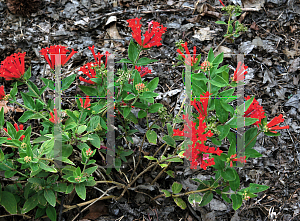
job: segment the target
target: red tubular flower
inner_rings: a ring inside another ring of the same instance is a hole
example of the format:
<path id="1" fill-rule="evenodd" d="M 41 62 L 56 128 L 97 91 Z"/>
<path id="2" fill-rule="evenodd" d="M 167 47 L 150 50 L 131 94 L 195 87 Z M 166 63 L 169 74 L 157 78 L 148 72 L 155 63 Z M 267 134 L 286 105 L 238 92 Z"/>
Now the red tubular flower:
<path id="1" fill-rule="evenodd" d="M 245 76 L 248 72 L 245 70 L 249 67 L 247 66 L 246 66 L 240 62 L 238 62 L 238 65 L 234 73 L 233 80 L 233 81 L 237 82 L 238 81 L 244 80 L 244 74 Z"/>
<path id="2" fill-rule="evenodd" d="M 24 125 L 20 124 L 19 128 L 16 122 L 14 125 L 14 126 L 17 132 L 20 130 L 23 130 L 23 126 Z M 21 142 L 25 137 L 25 135 L 22 135 L 19 139 Z M 8 128 L 3 128 L 5 132 L 8 132 L 7 129 Z M 7 138 L 7 140 L 13 140 L 11 138 Z"/>
<path id="3" fill-rule="evenodd" d="M 85 102 L 83 106 L 83 99 L 81 98 L 79 98 L 81 105 L 81 107 L 85 108 L 84 109 L 90 106 L 91 106 L 89 96 L 86 96 Z M 90 108 L 87 109 L 90 110 Z"/>
<path id="4" fill-rule="evenodd" d="M 265 118 L 266 117 L 265 114 L 263 107 L 260 105 L 259 105 L 258 101 L 254 98 L 253 102 L 252 103 L 249 107 L 247 111 L 245 112 L 244 117 L 258 118 L 259 120 L 253 124 L 251 125 L 256 125 L 258 128 L 260 123 L 261 125 L 261 119 Z M 248 96 L 244 99 L 249 100 L 250 98 L 250 96 Z"/>
<path id="5" fill-rule="evenodd" d="M 132 36 L 136 41 L 138 44 L 144 48 L 150 48 L 154 46 L 158 46 L 162 45 L 161 42 L 162 38 L 161 37 L 164 32 L 165 34 L 165 32 L 167 28 L 162 25 L 161 26 L 158 22 L 152 21 L 148 24 L 148 29 L 143 36 L 144 36 L 144 40 L 142 42 L 141 35 L 141 26 L 140 22 L 141 18 L 133 18 L 135 19 L 130 19 L 126 21 L 129 23 L 129 26 L 132 30 Z"/>
<path id="6" fill-rule="evenodd" d="M 150 69 L 147 67 L 141 67 L 135 66 L 135 69 L 139 71 L 137 72 L 139 72 L 141 77 L 143 77 L 147 74 L 149 74 L 147 73 L 151 74 L 151 69 Z"/>
<path id="7" fill-rule="evenodd" d="M 57 115 L 57 110 L 55 107 L 53 110 L 54 112 L 54 117 L 52 112 L 50 112 L 51 118 L 48 120 L 55 124 L 58 124 L 59 122 L 58 113 Z"/>
<path id="8" fill-rule="evenodd" d="M 223 5 L 221 6 L 225 7 L 224 3 L 220 0 L 218 1 Z"/>
<path id="9" fill-rule="evenodd" d="M 193 51 L 193 57 L 191 57 L 189 50 L 187 46 L 187 42 L 183 43 L 185 44 L 181 44 L 182 48 L 183 46 L 187 55 L 187 57 L 182 53 L 180 49 L 177 49 L 177 51 L 185 60 L 186 64 L 192 66 L 197 62 L 198 58 L 196 58 L 196 46 L 194 46 Z"/>
<path id="10" fill-rule="evenodd" d="M 278 132 L 274 131 L 275 130 L 288 129 L 289 127 L 289 125 L 281 127 L 277 125 L 281 123 L 285 120 L 282 118 L 282 114 L 281 113 L 278 117 L 274 117 L 266 126 L 266 131 L 273 133 L 277 134 L 276 133 Z"/>
<path id="11" fill-rule="evenodd" d="M 25 71 L 25 65 L 24 61 L 26 53 L 26 52 L 22 53 L 16 53 L 11 55 L 1 62 L 0 73 L 0 77 L 1 77 L 5 78 L 5 80 L 9 80 L 18 79 L 22 77 L 24 75 Z"/>
<path id="12" fill-rule="evenodd" d="M 44 48 L 40 50 L 41 55 L 43 55 L 45 59 L 48 63 L 50 65 L 51 69 L 55 69 L 56 64 L 57 65 L 61 65 L 62 66 L 77 52 L 72 49 L 72 52 L 68 55 L 70 56 L 66 57 L 66 53 L 70 51 L 66 49 L 68 47 L 59 45 L 53 45 L 55 46 L 50 46 L 50 48 Z M 58 60 L 55 59 L 59 58 L 58 59 Z M 50 59 L 49 57 L 50 55 Z"/>
<path id="13" fill-rule="evenodd" d="M 91 68 L 97 65 L 99 63 L 95 62 L 93 63 L 91 62 L 84 65 L 84 66 L 79 69 L 79 71 L 81 71 L 87 76 L 91 79 L 94 78 L 96 78 L 96 73 L 95 69 Z M 81 77 L 79 77 L 80 81 L 83 81 L 90 84 L 96 84 L 96 83 L 90 80 L 87 80 Z M 90 71 L 91 73 L 91 74 L 89 73 Z"/>
<path id="14" fill-rule="evenodd" d="M 6 95 L 5 94 L 4 87 L 3 84 L 0 88 L 0 100 L 2 100 Z"/>
<path id="15" fill-rule="evenodd" d="M 192 106 L 193 105 L 200 115 L 206 117 L 207 115 L 207 108 L 210 94 L 211 95 L 213 94 L 211 94 L 207 91 L 205 94 L 201 95 L 200 96 L 200 101 L 196 101 L 196 100 L 191 101 Z"/>

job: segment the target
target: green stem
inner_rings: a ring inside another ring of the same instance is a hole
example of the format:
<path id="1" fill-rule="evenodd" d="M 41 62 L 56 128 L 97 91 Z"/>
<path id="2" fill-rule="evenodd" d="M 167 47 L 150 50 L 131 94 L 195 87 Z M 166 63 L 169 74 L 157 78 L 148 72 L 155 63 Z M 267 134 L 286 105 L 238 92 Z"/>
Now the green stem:
<path id="1" fill-rule="evenodd" d="M 30 178 L 28 176 L 20 172 L 13 168 L 12 168 L 9 166 L 3 163 L 1 164 L 3 165 L 10 169 L 11 170 L 15 171 L 19 174 L 27 178 Z"/>

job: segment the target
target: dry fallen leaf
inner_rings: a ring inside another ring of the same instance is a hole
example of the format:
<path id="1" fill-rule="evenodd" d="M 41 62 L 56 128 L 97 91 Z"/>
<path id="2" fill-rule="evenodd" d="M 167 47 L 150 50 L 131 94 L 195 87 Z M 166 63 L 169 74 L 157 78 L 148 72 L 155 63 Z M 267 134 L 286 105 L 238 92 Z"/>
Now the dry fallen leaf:
<path id="1" fill-rule="evenodd" d="M 82 219 L 89 219 L 93 220 L 97 219 L 101 216 L 106 215 L 108 215 L 108 209 L 103 201 L 97 201 L 97 202 L 90 206 L 89 209 L 89 213 Z"/>
<path id="2" fill-rule="evenodd" d="M 6 114 L 9 110 L 18 112 L 22 112 L 24 111 L 20 108 L 18 108 L 10 107 L 6 105 L 8 102 L 9 101 L 2 101 L 4 100 L 0 101 L 0 110 L 1 110 L 3 106 L 4 110 L 4 114 Z"/>

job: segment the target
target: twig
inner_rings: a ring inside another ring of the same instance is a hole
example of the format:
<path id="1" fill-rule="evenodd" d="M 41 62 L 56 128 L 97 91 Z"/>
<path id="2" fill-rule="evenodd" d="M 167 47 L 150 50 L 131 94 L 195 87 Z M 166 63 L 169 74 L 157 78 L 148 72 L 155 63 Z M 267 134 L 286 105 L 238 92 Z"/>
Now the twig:
<path id="1" fill-rule="evenodd" d="M 99 198 L 93 200 L 95 201 L 92 202 L 78 213 L 72 220 L 73 221 L 84 211 L 89 208 L 89 207 L 95 203 L 103 197 L 105 196 L 103 195 L 105 195 L 111 190 L 117 187 L 115 186 L 114 186 L 110 188 L 105 191 Z"/>

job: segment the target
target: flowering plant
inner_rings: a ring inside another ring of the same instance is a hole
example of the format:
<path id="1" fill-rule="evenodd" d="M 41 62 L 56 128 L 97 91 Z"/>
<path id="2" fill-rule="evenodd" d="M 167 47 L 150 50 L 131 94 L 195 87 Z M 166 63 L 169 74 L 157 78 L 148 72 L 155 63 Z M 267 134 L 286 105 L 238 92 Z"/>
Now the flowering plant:
<path id="1" fill-rule="evenodd" d="M 159 94 L 155 93 L 160 78 L 156 77 L 148 82 L 142 78 L 153 73 L 147 65 L 158 60 L 141 57 L 142 52 L 162 44 L 162 36 L 167 29 L 157 22 L 151 21 L 142 39 L 140 18 L 128 19 L 129 26 L 132 30 L 132 37 L 128 49 L 128 58 L 123 58 L 117 63 L 122 64 L 122 68 L 118 69 L 113 77 L 114 89 L 109 81 L 111 74 L 111 53 L 95 54 L 95 46 L 89 47 L 94 60 L 79 68 L 81 86 L 79 86 L 85 97 L 76 96 L 76 106 L 61 111 L 60 99 L 45 101 L 44 91 L 66 91 L 76 79 L 76 74 L 71 74 L 60 81 L 42 78 L 45 85 L 40 90 L 31 80 L 31 68 L 25 71 L 24 59 L 25 53 L 13 54 L 1 62 L 0 76 L 9 81 L 15 81 L 9 94 L 5 94 L 4 87 L 0 86 L 0 100 L 6 100 L 22 107 L 26 110 L 18 120 L 21 124 L 5 122 L 4 109 L 0 109 L 0 128 L 4 135 L 0 140 L 0 170 L 5 171 L 5 179 L 17 177 L 18 183 L 9 184 L 0 189 L 0 204 L 11 214 L 31 214 L 35 209 L 35 219 L 46 214 L 51 220 L 57 220 L 56 205 L 70 209 L 75 207 L 63 204 L 63 197 L 66 193 L 71 200 L 75 193 L 83 200 L 87 199 L 86 189 L 97 184 L 109 184 L 124 188 L 119 196 L 110 195 L 101 199 L 113 198 L 118 201 L 142 175 L 151 169 L 163 168 L 150 184 L 154 184 L 164 173 L 174 178 L 174 171 L 166 169 L 173 163 L 183 163 L 183 159 L 188 159 L 193 169 L 199 167 L 205 170 L 215 168 L 215 178 L 208 181 L 194 180 L 200 184 L 197 190 L 180 194 L 183 185 L 175 181 L 172 186 L 172 193 L 167 190 L 160 190 L 165 193 L 156 197 L 172 197 L 177 205 L 184 209 L 186 205 L 180 196 L 189 195 L 189 203 L 198 202 L 202 206 L 210 202 L 213 197 L 213 191 L 219 194 L 236 209 L 240 207 L 243 199 L 254 198 L 256 193 L 266 190 L 268 186 L 253 184 L 241 190 L 239 176 L 234 168 L 243 164 L 250 158 L 262 156 L 252 148 L 255 144 L 257 135 L 262 132 L 270 136 L 279 136 L 276 130 L 289 128 L 277 126 L 283 121 L 282 114 L 267 123 L 267 116 L 255 98 L 246 97 L 245 105 L 240 105 L 234 110 L 232 106 L 234 87 L 238 86 L 246 72 L 247 67 L 240 63 L 230 83 L 227 65 L 219 67 L 223 60 L 223 54 L 215 56 L 211 49 L 206 60 L 200 65 L 201 55 L 196 56 L 196 46 L 191 56 L 187 43 L 181 44 L 178 50 L 180 60 L 190 67 L 192 82 L 192 97 L 198 97 L 189 103 L 195 108 L 194 113 L 185 113 L 182 120 L 179 116 L 183 110 L 183 105 L 172 123 L 164 106 L 153 99 Z M 68 51 L 65 46 L 55 45 L 40 51 L 56 77 L 76 52 L 74 50 L 67 56 Z M 140 122 L 145 123 L 145 132 L 138 148 L 133 149 L 133 135 L 139 131 L 133 127 Z M 247 130 L 242 138 L 246 142 L 246 147 L 236 147 L 238 141 L 233 129 L 253 125 L 257 126 Z M 116 121 L 119 135 L 116 139 L 117 149 L 111 144 L 107 135 L 111 132 L 111 120 Z M 144 145 L 146 141 L 153 145 L 163 144 L 152 154 L 145 152 Z M 17 101 L 18 87 L 24 83 L 28 88 L 28 93 L 20 92 L 24 104 Z M 110 175 L 112 171 L 124 176 L 127 182 L 121 183 L 113 180 Z M 33 133 L 30 123 L 37 119 L 41 122 L 40 130 Z M 125 175 L 122 165 L 134 164 L 132 169 L 126 171 L 130 176 Z M 222 147 L 222 142 L 227 137 L 230 143 L 229 149 Z M 128 156 L 139 157 L 133 164 L 127 160 Z M 139 166 L 143 160 L 148 161 L 148 166 L 142 169 Z M 189 86 L 187 74 L 183 72 L 183 82 Z M 156 115 L 155 122 L 149 123 L 149 114 Z M 163 135 L 158 143 L 157 130 L 161 130 Z M 185 137 L 189 139 L 180 145 L 175 143 Z M 183 129 L 175 128 L 179 123 L 184 123 Z M 207 147 L 209 141 L 213 144 L 218 147 Z M 108 100 L 114 98 L 114 106 Z M 171 155 L 167 150 L 173 147 Z M 96 180 L 96 173 L 102 180 Z M 108 157 L 112 157 L 114 161 L 110 162 Z M 230 187 L 234 193 L 228 192 Z M 16 191 L 23 188 L 25 191 Z M 203 197 L 198 193 L 204 193 Z"/>

